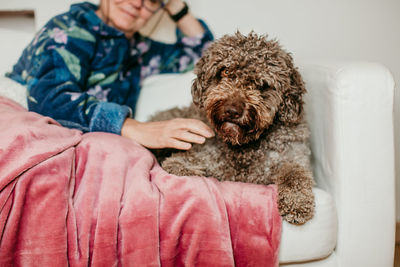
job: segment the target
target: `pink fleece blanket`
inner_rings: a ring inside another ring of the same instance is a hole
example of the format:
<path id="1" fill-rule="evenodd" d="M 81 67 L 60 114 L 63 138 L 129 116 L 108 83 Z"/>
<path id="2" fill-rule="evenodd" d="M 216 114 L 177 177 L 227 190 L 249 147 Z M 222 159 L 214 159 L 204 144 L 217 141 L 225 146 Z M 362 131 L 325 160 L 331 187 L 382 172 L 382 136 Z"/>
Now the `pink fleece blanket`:
<path id="1" fill-rule="evenodd" d="M 134 142 L 116 135 L 101 133 L 82 134 L 78 131 L 63 128 L 51 119 L 28 111 L 7 98 L 0 98 L 0 226 L 1 232 L 0 255 L 0 266 L 214 266 L 278 266 L 278 254 L 281 230 L 281 219 L 277 210 L 275 186 L 266 186 L 228 182 L 222 183 L 210 178 L 196 177 L 179 177 L 171 175 L 162 170 L 150 152 Z"/>

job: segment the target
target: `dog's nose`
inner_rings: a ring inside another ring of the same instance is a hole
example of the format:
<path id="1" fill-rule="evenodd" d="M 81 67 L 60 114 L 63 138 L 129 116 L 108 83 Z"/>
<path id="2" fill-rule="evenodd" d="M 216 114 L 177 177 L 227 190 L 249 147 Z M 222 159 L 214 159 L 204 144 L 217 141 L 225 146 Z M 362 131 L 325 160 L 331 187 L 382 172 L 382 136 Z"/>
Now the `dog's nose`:
<path id="1" fill-rule="evenodd" d="M 224 110 L 226 115 L 231 118 L 237 119 L 238 118 L 242 115 L 243 111 L 243 108 L 239 105 L 227 105 Z"/>

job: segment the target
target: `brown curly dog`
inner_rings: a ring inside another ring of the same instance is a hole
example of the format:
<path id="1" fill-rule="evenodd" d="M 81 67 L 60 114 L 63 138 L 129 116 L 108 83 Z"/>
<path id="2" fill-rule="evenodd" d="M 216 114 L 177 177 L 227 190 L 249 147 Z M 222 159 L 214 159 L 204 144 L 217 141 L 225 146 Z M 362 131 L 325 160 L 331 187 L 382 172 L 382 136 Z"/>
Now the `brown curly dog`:
<path id="1" fill-rule="evenodd" d="M 210 45 L 195 67 L 196 78 L 192 86 L 193 105 L 183 109 L 176 108 L 158 114 L 151 120 L 164 120 L 179 117 L 202 119 L 216 131 L 216 138 L 208 140 L 202 145 L 195 145 L 188 151 L 156 151 L 163 168 L 172 174 L 183 175 L 212 176 L 222 181 L 235 181 L 264 184 L 275 183 L 278 187 L 278 203 L 280 212 L 284 219 L 291 223 L 302 224 L 314 216 L 314 197 L 312 192 L 313 180 L 310 165 L 309 130 L 304 120 L 302 95 L 306 92 L 302 78 L 293 64 L 292 57 L 279 46 L 278 42 L 269 40 L 264 36 L 259 36 L 252 32 L 246 37 L 238 32 L 234 35 L 226 35 Z"/>

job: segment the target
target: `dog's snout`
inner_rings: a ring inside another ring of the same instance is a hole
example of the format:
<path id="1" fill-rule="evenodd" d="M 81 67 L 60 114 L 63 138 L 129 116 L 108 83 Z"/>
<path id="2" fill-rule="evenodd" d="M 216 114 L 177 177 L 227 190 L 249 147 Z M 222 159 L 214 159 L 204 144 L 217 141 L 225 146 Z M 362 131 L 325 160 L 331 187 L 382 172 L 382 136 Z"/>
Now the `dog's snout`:
<path id="1" fill-rule="evenodd" d="M 239 117 L 242 115 L 243 111 L 243 106 L 237 103 L 233 103 L 225 106 L 224 111 L 227 117 L 234 119 L 240 118 Z"/>

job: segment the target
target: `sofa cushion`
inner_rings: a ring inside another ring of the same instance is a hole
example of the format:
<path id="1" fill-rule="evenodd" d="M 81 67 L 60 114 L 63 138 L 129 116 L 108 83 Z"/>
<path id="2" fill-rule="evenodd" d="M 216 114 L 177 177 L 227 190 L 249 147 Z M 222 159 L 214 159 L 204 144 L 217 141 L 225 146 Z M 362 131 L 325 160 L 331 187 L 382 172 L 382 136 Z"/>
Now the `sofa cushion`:
<path id="1" fill-rule="evenodd" d="M 330 194 L 325 191 L 318 188 L 313 189 L 316 204 L 314 217 L 304 225 L 296 225 L 290 224 L 284 221 L 283 223 L 280 253 L 280 263 L 301 262 L 321 259 L 327 257 L 334 251 L 337 239 L 337 215 L 334 201 Z"/>
<path id="2" fill-rule="evenodd" d="M 174 107 L 180 107 L 187 106 L 192 102 L 191 91 L 191 84 L 195 77 L 193 71 L 181 74 L 164 74 L 152 76 L 144 80 L 142 89 L 140 93 L 136 109 L 135 118 L 140 121 L 147 121 L 155 112 L 165 110 Z"/>

